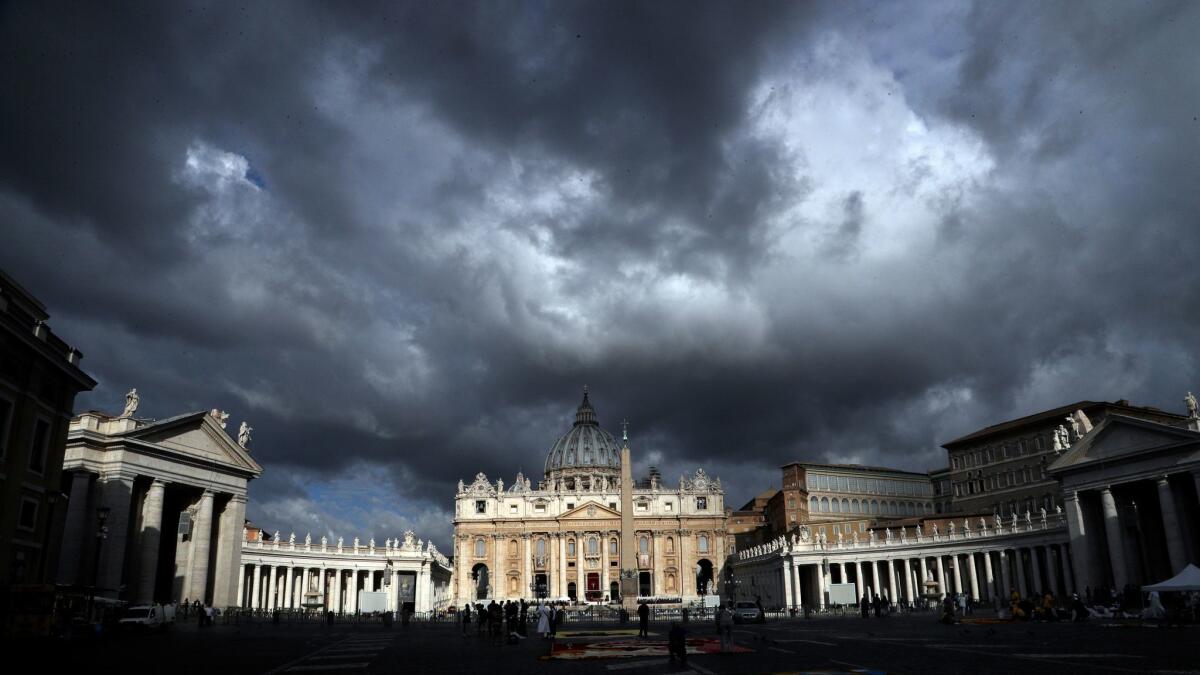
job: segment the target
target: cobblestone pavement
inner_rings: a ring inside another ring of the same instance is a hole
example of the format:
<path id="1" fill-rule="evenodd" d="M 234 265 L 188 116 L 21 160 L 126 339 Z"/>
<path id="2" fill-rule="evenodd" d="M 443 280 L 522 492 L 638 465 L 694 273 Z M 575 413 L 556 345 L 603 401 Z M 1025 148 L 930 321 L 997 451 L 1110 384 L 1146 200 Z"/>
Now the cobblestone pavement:
<path id="1" fill-rule="evenodd" d="M 455 626 L 444 624 L 384 627 L 377 625 L 223 625 L 202 629 L 183 624 L 163 633 L 132 634 L 105 640 L 50 643 L 48 672 L 188 673 L 309 674 L 442 673 L 599 673 L 621 675 L 774 673 L 795 672 L 982 673 L 993 672 L 1068 675 L 1075 673 L 1200 673 L 1200 627 L 1164 628 L 1093 623 L 1078 624 L 1006 623 L 942 626 L 930 614 L 865 620 L 847 617 L 781 621 L 737 627 L 734 640 L 752 653 L 693 655 L 685 668 L 668 664 L 665 658 L 621 658 L 578 660 L 547 659 L 551 644 L 534 635 L 516 645 L 493 644 L 487 637 L 462 636 Z M 715 637 L 711 624 L 690 624 L 690 635 Z M 568 630 L 619 628 L 612 625 L 569 625 Z M 651 632 L 664 639 L 668 626 L 652 623 Z M 560 642 L 578 642 L 594 638 L 560 637 Z M 637 641 L 633 637 L 604 638 Z"/>

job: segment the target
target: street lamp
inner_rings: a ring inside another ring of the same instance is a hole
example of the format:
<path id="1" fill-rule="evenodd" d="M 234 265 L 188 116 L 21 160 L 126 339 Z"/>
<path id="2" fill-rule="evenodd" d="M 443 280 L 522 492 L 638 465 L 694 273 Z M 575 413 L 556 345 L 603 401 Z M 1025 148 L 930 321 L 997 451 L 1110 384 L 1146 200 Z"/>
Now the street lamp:
<path id="1" fill-rule="evenodd" d="M 94 602 L 98 580 L 99 567 L 102 544 L 107 537 L 108 529 L 106 524 L 110 511 L 110 507 L 98 507 L 96 514 L 97 522 L 95 534 L 95 544 L 92 581 L 89 602 L 89 619 L 93 618 L 94 614 Z"/>

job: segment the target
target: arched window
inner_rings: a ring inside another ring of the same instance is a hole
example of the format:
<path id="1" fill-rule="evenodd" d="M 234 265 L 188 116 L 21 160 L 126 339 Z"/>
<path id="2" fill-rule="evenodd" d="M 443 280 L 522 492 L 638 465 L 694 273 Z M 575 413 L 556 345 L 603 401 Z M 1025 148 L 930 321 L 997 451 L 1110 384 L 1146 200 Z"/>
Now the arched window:
<path id="1" fill-rule="evenodd" d="M 674 545 L 674 541 L 673 537 L 667 537 L 666 542 L 666 553 L 674 553 L 675 551 Z"/>
<path id="2" fill-rule="evenodd" d="M 821 512 L 829 512 L 830 510 L 829 500 L 828 497 L 822 497 L 821 500 Z"/>
<path id="3" fill-rule="evenodd" d="M 834 513 L 840 513 L 840 506 L 839 502 L 836 498 L 831 501 L 831 511 Z"/>
<path id="4" fill-rule="evenodd" d="M 841 513 L 850 513 L 850 504 L 848 499 L 842 497 L 841 504 Z"/>
<path id="5" fill-rule="evenodd" d="M 707 553 L 709 550 L 709 540 L 707 535 L 701 534 L 698 539 L 698 551 L 702 553 Z"/>
<path id="6" fill-rule="evenodd" d="M 509 557 L 513 558 L 517 557 L 518 553 L 518 545 L 516 540 L 510 540 L 509 547 Z"/>
<path id="7" fill-rule="evenodd" d="M 478 538 L 475 543 L 475 557 L 486 557 L 486 544 L 483 538 Z"/>
<path id="8" fill-rule="evenodd" d="M 819 511 L 819 502 L 817 497 L 813 496 L 814 497 L 810 497 L 810 509 L 809 507 L 810 512 L 814 513 Z"/>
<path id="9" fill-rule="evenodd" d="M 618 542 L 616 538 L 612 538 L 609 542 L 609 554 L 612 556 L 616 556 L 618 553 Z"/>
<path id="10" fill-rule="evenodd" d="M 870 506 L 870 514 L 879 514 L 879 502 L 876 500 L 872 500 Z"/>
<path id="11" fill-rule="evenodd" d="M 599 542 L 597 538 L 592 537 L 588 539 L 588 555 L 599 555 Z"/>
<path id="12" fill-rule="evenodd" d="M 546 540 L 539 538 L 536 544 L 536 555 L 540 557 L 545 556 L 546 548 Z"/>
<path id="13" fill-rule="evenodd" d="M 568 556 L 575 556 L 576 551 L 575 548 L 575 540 L 569 539 L 567 545 L 567 550 Z"/>
<path id="14" fill-rule="evenodd" d="M 851 512 L 855 514 L 860 513 L 861 505 L 859 500 L 855 499 L 851 501 Z"/>
<path id="15" fill-rule="evenodd" d="M 644 536 L 639 537 L 639 542 L 638 544 L 640 553 L 644 554 L 648 554 L 649 541 L 648 537 Z"/>

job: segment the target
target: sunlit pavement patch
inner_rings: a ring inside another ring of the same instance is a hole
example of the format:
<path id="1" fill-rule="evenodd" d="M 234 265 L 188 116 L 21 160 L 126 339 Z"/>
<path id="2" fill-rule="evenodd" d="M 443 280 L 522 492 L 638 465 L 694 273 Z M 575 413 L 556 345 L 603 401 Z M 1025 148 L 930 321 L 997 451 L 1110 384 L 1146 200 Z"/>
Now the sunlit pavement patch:
<path id="1" fill-rule="evenodd" d="M 554 644 L 551 649 L 551 654 L 541 658 L 548 658 L 569 660 L 614 658 L 655 657 L 667 658 L 668 654 L 668 642 L 661 640 L 621 640 L 619 641 L 596 641 L 576 643 Z M 686 641 L 687 654 L 692 655 L 717 654 L 721 653 L 719 640 L 708 638 L 691 638 Z M 731 653 L 751 653 L 753 650 L 735 645 Z"/>

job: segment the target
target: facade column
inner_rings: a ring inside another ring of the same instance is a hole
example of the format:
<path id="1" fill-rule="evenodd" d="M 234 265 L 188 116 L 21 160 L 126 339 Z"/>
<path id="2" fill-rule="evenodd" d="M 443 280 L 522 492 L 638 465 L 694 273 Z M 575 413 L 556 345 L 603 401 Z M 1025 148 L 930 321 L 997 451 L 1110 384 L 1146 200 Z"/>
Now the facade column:
<path id="1" fill-rule="evenodd" d="M 1064 580 L 1064 576 L 1060 576 L 1060 563 L 1065 570 L 1065 563 L 1058 551 L 1054 550 L 1049 544 L 1043 547 L 1045 555 L 1046 564 L 1049 571 L 1048 574 L 1050 583 L 1054 589 L 1056 594 L 1060 598 L 1064 598 L 1066 591 Z"/>
<path id="2" fill-rule="evenodd" d="M 238 577 L 238 583 L 236 600 L 238 608 L 244 608 L 246 605 L 244 590 L 245 585 L 246 571 L 244 567 L 241 567 Z"/>
<path id="3" fill-rule="evenodd" d="M 402 608 L 402 601 L 399 596 L 400 590 L 400 570 L 393 568 L 392 588 L 393 604 L 395 611 L 399 612 Z"/>
<path id="4" fill-rule="evenodd" d="M 559 570 L 560 576 L 560 597 L 565 599 L 567 596 L 567 543 L 569 536 L 565 533 L 561 533 L 559 537 L 559 552 L 561 565 Z"/>
<path id="5" fill-rule="evenodd" d="M 531 546 L 531 536 L 529 532 L 522 533 L 524 558 L 518 568 L 523 572 L 521 592 L 521 597 L 526 597 L 526 593 L 533 595 L 534 570 Z M 603 552 L 607 551 L 606 542 L 602 539 Z M 607 573 L 606 568 L 602 572 Z M 602 573 L 602 584 L 604 578 Z"/>
<path id="6" fill-rule="evenodd" d="M 196 511 L 196 515 L 192 530 L 192 547 L 190 585 L 188 596 L 194 600 L 199 598 L 203 604 L 207 601 L 207 594 L 209 563 L 209 553 L 211 544 L 213 506 L 214 492 L 206 489 L 202 494 Z"/>
<path id="7" fill-rule="evenodd" d="M 267 609 L 272 610 L 276 609 L 277 595 L 277 565 L 271 565 L 269 573 L 269 590 L 267 598 Z"/>
<path id="8" fill-rule="evenodd" d="M 1074 559 L 1069 545 L 1060 545 L 1060 550 L 1063 561 L 1063 569 L 1066 576 L 1065 582 L 1069 591 L 1073 593 L 1078 592 L 1078 583 L 1074 575 Z"/>
<path id="9" fill-rule="evenodd" d="M 863 582 L 863 567 L 861 561 L 855 561 L 856 600 L 860 601 L 862 596 L 865 591 L 865 585 Z"/>
<path id="10" fill-rule="evenodd" d="M 1101 491 L 1101 501 L 1107 539 L 1109 556 L 1113 574 L 1113 586 L 1118 589 L 1123 588 L 1128 581 L 1124 553 L 1124 544 L 1114 497 L 1111 492 L 1110 486 L 1105 486 Z"/>
<path id="11" fill-rule="evenodd" d="M 1039 546 L 1031 546 L 1029 549 L 1032 573 L 1031 587 L 1032 595 L 1039 598 L 1044 594 L 1045 588 L 1045 584 L 1042 577 L 1040 562 L 1037 555 Z"/>
<path id="12" fill-rule="evenodd" d="M 71 472 L 71 485 L 59 564 L 58 582 L 64 584 L 90 584 L 91 579 L 84 575 L 91 557 L 86 555 L 89 544 L 94 545 L 94 524 L 95 518 L 89 504 L 93 474 L 80 471 Z"/>
<path id="13" fill-rule="evenodd" d="M 252 581 L 251 588 L 252 596 L 250 606 L 251 609 L 258 609 L 260 606 L 261 590 L 260 572 L 258 564 L 253 563 L 250 565 Z"/>
<path id="14" fill-rule="evenodd" d="M 232 582 L 232 571 L 240 568 L 244 529 L 246 498 L 244 494 L 234 494 L 229 497 L 220 513 L 214 578 L 213 605 L 219 607 L 233 605 L 234 584 Z"/>
<path id="15" fill-rule="evenodd" d="M 962 567 L 960 554 L 952 554 L 953 566 L 953 571 L 954 589 L 955 593 L 959 594 L 963 593 L 963 588 L 961 570 Z"/>
<path id="16" fill-rule="evenodd" d="M 1156 481 L 1160 508 L 1172 574 L 1177 574 L 1183 570 L 1187 563 L 1187 556 L 1184 549 L 1184 544 L 1178 518 L 1176 513 L 1174 497 L 1168 478 L 1165 474 Z"/>
<path id="17" fill-rule="evenodd" d="M 354 614 L 359 612 L 358 598 L 359 570 L 355 569 L 349 570 L 348 601 L 350 609 L 350 613 Z"/>
<path id="18" fill-rule="evenodd" d="M 944 600 L 948 591 L 944 568 L 944 564 L 942 556 L 940 554 L 936 556 L 936 562 L 937 578 L 939 586 L 939 599 Z"/>
<path id="19" fill-rule="evenodd" d="M 1092 586 L 1090 578 L 1089 543 L 1086 538 L 1086 528 L 1082 513 L 1082 505 L 1078 491 L 1064 496 L 1065 507 L 1071 550 L 1071 569 L 1075 582 L 1074 589 L 1079 585 Z"/>
<path id="20" fill-rule="evenodd" d="M 984 561 L 984 573 L 985 577 L 984 596 L 985 601 L 991 601 L 995 593 L 995 582 L 990 551 L 983 551 Z"/>
<path id="21" fill-rule="evenodd" d="M 913 581 L 912 577 L 911 560 L 903 557 L 900 562 L 903 567 L 905 585 L 905 589 L 909 603 L 915 602 L 916 598 L 914 591 Z"/>
<path id="22" fill-rule="evenodd" d="M 803 588 L 801 570 L 801 566 L 792 558 L 792 573 L 793 577 L 792 582 L 795 593 L 796 601 L 796 605 L 798 609 L 803 607 L 804 600 L 803 593 Z"/>
<path id="23" fill-rule="evenodd" d="M 115 475 L 100 480 L 97 486 L 99 490 L 99 505 L 110 509 L 106 523 L 107 537 L 101 544 L 99 567 L 96 584 L 99 588 L 97 592 L 115 598 L 120 586 L 125 557 L 132 497 L 133 478 L 119 475 Z"/>
<path id="24" fill-rule="evenodd" d="M 142 522 L 139 540 L 140 552 L 137 586 L 135 601 L 139 603 L 152 603 L 154 599 L 162 525 L 162 514 L 165 483 L 158 479 L 153 479 L 149 487 L 142 508 Z"/>
<path id="25" fill-rule="evenodd" d="M 1028 585 L 1026 579 L 1022 549 L 1018 548 L 1014 550 L 1014 561 L 1017 573 L 1017 590 L 1022 599 L 1030 594 Z"/>
<path id="26" fill-rule="evenodd" d="M 919 559 L 919 574 L 918 585 L 920 593 L 924 596 L 926 589 L 925 583 L 928 578 L 928 572 L 926 559 L 923 554 Z"/>

